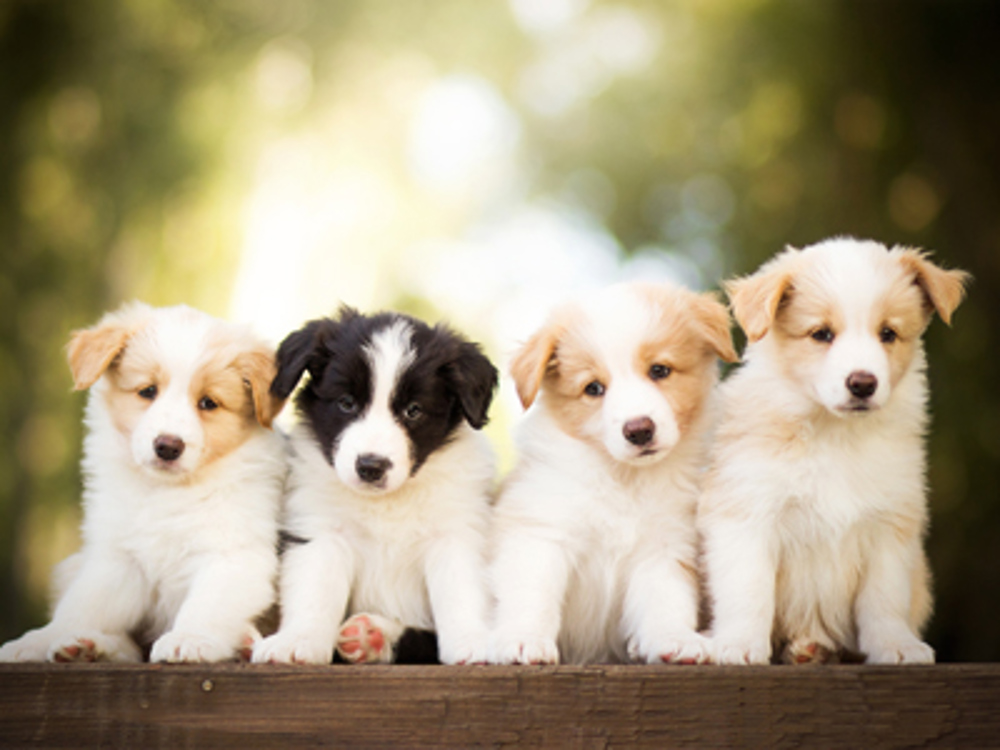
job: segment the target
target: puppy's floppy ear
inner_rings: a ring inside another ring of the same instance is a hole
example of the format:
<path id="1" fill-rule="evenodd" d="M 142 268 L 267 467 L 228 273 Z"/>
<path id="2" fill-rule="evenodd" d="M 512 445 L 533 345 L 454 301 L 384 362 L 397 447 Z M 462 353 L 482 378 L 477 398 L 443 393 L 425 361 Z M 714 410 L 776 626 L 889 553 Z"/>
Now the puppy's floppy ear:
<path id="1" fill-rule="evenodd" d="M 735 362 L 739 359 L 734 348 L 731 333 L 731 320 L 728 310 L 718 299 L 714 293 L 693 295 L 692 310 L 700 322 L 708 343 L 717 356 L 726 362 Z"/>
<path id="2" fill-rule="evenodd" d="M 141 303 L 131 303 L 116 311 L 107 315 L 93 327 L 73 332 L 67 348 L 68 361 L 73 378 L 75 390 L 84 390 L 90 387 L 103 375 L 125 348 L 129 339 L 142 325 L 148 317 L 151 308 Z"/>
<path id="3" fill-rule="evenodd" d="M 335 335 L 338 325 L 335 321 L 324 318 L 308 322 L 304 327 L 288 335 L 280 344 L 276 356 L 276 374 L 270 386 L 270 394 L 279 399 L 288 399 L 304 373 L 308 370 L 313 377 L 320 377 L 323 367 L 329 360 L 331 355 L 323 343 Z"/>
<path id="4" fill-rule="evenodd" d="M 945 323 L 950 325 L 951 315 L 964 298 L 966 286 L 972 279 L 971 275 L 964 271 L 955 269 L 946 270 L 939 267 L 930 261 L 925 253 L 917 249 L 896 247 L 891 253 L 897 254 L 900 263 L 915 276 L 914 282 L 923 290 L 929 306 L 934 308 Z"/>
<path id="5" fill-rule="evenodd" d="M 463 414 L 470 425 L 475 429 L 481 429 L 488 421 L 487 415 L 498 380 L 498 371 L 475 343 L 461 341 L 458 346 L 457 355 L 444 366 L 444 373 L 450 387 L 457 397 Z"/>
<path id="6" fill-rule="evenodd" d="M 535 400 L 543 379 L 555 356 L 557 346 L 565 331 L 565 325 L 557 319 L 551 319 L 545 326 L 530 337 L 514 356 L 511 362 L 510 371 L 515 383 L 518 395 L 523 407 L 527 409 Z"/>
<path id="7" fill-rule="evenodd" d="M 785 251 L 766 264 L 754 274 L 725 282 L 724 287 L 729 297 L 735 318 L 751 342 L 757 341 L 765 336 L 773 324 L 780 305 L 785 296 L 792 288 L 793 276 L 792 259 L 800 251 L 788 246 Z"/>
<path id="8" fill-rule="evenodd" d="M 264 428 L 270 428 L 274 419 L 280 412 L 284 405 L 286 399 L 273 393 L 270 387 L 274 380 L 277 372 L 274 353 L 271 349 L 262 346 L 240 354 L 236 360 L 236 365 L 245 383 L 250 389 L 256 419 Z"/>

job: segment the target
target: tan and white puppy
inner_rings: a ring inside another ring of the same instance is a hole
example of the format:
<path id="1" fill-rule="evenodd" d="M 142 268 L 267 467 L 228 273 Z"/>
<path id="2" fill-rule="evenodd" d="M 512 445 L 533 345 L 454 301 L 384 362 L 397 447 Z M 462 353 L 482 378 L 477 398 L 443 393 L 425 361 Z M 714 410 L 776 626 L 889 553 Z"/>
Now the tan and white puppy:
<path id="1" fill-rule="evenodd" d="M 51 623 L 0 647 L 1 661 L 136 661 L 142 658 L 141 646 L 151 644 L 151 661 L 217 661 L 235 658 L 255 635 L 254 622 L 273 602 L 280 498 L 286 469 L 282 440 L 268 428 L 284 402 L 268 393 L 275 370 L 273 350 L 241 327 L 183 306 L 157 309 L 136 302 L 104 317 L 95 327 L 74 333 L 68 349 L 76 390 L 90 389 L 85 418 L 82 550 L 62 563 L 56 574 L 57 599 Z"/>
<path id="2" fill-rule="evenodd" d="M 920 251 L 839 237 L 799 250 L 789 247 L 754 274 L 727 284 L 735 316 L 749 338 L 743 367 L 722 385 L 722 420 L 714 442 L 712 466 L 699 505 L 699 527 L 704 539 L 704 560 L 714 614 L 714 659 L 723 664 L 767 663 L 774 652 L 790 663 L 824 661 L 844 651 L 864 654 L 870 663 L 929 663 L 935 652 L 918 635 L 931 610 L 929 576 L 922 544 L 926 526 L 924 434 L 927 426 L 925 360 L 921 337 L 935 310 L 946 323 L 963 297 L 967 273 L 935 267 Z"/>
<path id="3" fill-rule="evenodd" d="M 580 303 L 562 307 L 518 352 L 510 366 L 522 404 L 531 408 L 518 432 L 519 461 L 505 484 L 495 509 L 495 554 L 490 571 L 497 602 L 492 660 L 499 663 L 702 662 L 707 656 L 705 639 L 696 632 L 698 615 L 695 508 L 710 416 L 709 400 L 717 377 L 717 357 L 734 361 L 728 312 L 715 298 L 666 285 L 633 283 L 613 286 Z"/>

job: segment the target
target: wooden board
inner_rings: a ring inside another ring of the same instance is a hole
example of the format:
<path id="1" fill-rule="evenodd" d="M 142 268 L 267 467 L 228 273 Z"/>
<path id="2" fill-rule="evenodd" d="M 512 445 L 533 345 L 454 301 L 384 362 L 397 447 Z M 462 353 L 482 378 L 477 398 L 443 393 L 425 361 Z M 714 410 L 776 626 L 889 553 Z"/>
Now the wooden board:
<path id="1" fill-rule="evenodd" d="M 693 746 L 792 748 L 804 747 L 885 748 L 1000 748 L 1000 665 L 947 665 L 901 668 L 843 666 L 831 667 L 472 667 L 342 666 L 307 668 L 241 665 L 192 666 L 0 665 L 0 747 L 254 748 L 345 747 L 669 747 Z"/>

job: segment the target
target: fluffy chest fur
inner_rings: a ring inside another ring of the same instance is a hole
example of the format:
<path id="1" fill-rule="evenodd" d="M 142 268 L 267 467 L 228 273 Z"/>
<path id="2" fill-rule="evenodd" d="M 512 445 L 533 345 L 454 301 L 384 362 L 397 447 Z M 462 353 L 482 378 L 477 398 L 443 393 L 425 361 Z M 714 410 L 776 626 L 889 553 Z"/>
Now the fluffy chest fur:
<path id="1" fill-rule="evenodd" d="M 725 383 L 720 391 L 724 418 L 715 439 L 713 481 L 738 492 L 712 492 L 700 511 L 707 514 L 718 513 L 759 520 L 800 544 L 805 538 L 817 542 L 847 534 L 859 523 L 911 521 L 922 524 L 925 512 L 923 498 L 924 472 L 922 439 L 925 426 L 926 385 L 921 351 L 883 409 L 857 419 L 844 419 L 802 402 L 775 403 L 773 374 L 767 359 L 750 357 L 748 363 Z M 739 500 L 749 493 L 755 498 L 752 504 Z"/>
<path id="2" fill-rule="evenodd" d="M 704 452 L 696 439 L 677 446 L 668 458 L 654 465 L 635 467 L 621 465 L 602 453 L 600 449 L 565 434 L 545 410 L 532 411 L 519 428 L 517 441 L 522 461 L 506 482 L 497 511 L 496 527 L 502 532 L 505 523 L 533 522 L 543 526 L 580 552 L 605 549 L 617 554 L 633 549 L 646 520 L 693 515 L 699 456 Z"/>
<path id="3" fill-rule="evenodd" d="M 434 628 L 426 578 L 437 548 L 457 535 L 468 538 L 481 548 L 489 520 L 488 494 L 494 471 L 493 452 L 486 437 L 467 426 L 460 427 L 452 441 L 429 456 L 418 473 L 393 493 L 376 496 L 354 490 L 343 483 L 323 455 L 308 425 L 299 425 L 292 434 L 295 455 L 292 461 L 291 492 L 288 498 L 285 525 L 293 535 L 309 540 L 319 537 L 338 540 L 353 560 L 353 576 L 348 614 L 365 611 L 376 612 L 416 627 Z"/>

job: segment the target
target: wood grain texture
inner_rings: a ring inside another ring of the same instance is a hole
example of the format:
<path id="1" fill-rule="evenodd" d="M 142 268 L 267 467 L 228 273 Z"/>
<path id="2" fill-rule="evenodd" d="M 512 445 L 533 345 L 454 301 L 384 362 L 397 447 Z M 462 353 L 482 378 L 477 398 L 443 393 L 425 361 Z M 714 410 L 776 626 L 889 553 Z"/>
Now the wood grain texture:
<path id="1" fill-rule="evenodd" d="M 698 747 L 1000 748 L 1000 665 L 947 665 L 901 668 L 843 666 L 820 668 L 766 667 L 480 667 L 334 666 L 325 668 L 236 665 L 196 666 L 0 665 L 0 747 L 254 748 L 345 747 Z"/>

